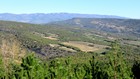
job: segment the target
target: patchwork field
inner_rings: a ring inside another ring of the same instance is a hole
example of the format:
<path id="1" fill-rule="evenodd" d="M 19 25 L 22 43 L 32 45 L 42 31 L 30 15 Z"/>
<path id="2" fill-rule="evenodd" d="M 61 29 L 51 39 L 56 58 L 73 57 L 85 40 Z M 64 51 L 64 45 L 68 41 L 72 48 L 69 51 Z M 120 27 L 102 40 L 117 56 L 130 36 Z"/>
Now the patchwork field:
<path id="1" fill-rule="evenodd" d="M 48 34 L 47 36 L 41 33 L 35 32 L 32 33 L 38 36 L 42 36 L 40 37 L 52 40 L 59 40 L 57 39 L 58 35 L 49 33 Z"/>
<path id="2" fill-rule="evenodd" d="M 62 44 L 75 47 L 79 48 L 81 51 L 88 52 L 92 51 L 92 52 L 104 49 L 109 46 L 95 44 L 86 42 L 74 41 L 70 41 L 68 42 L 63 42 Z"/>

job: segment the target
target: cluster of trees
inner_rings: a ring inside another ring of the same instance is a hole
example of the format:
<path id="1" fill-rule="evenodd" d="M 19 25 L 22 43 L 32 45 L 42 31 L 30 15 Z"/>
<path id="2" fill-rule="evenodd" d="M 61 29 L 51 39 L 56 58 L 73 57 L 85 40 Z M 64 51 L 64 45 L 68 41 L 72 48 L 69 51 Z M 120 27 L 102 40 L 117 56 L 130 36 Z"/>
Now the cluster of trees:
<path id="1" fill-rule="evenodd" d="M 136 79 L 140 79 L 139 72 L 140 74 L 140 64 L 138 61 L 133 64 L 132 66 L 128 64 L 124 58 L 120 48 L 118 44 L 114 43 L 113 45 L 112 43 L 112 48 L 108 53 L 106 58 L 108 58 L 105 62 L 99 61 L 97 60 L 95 56 L 93 56 L 91 60 L 87 63 L 76 64 L 72 64 L 71 58 L 69 58 L 63 61 L 60 60 L 62 59 L 55 59 L 48 62 L 46 62 L 42 61 L 33 54 L 28 55 L 24 58 L 23 58 L 21 63 L 20 64 L 10 63 L 9 64 L 6 68 L 2 56 L 0 58 L 0 78 L 3 79 L 132 79 L 132 78 Z"/>

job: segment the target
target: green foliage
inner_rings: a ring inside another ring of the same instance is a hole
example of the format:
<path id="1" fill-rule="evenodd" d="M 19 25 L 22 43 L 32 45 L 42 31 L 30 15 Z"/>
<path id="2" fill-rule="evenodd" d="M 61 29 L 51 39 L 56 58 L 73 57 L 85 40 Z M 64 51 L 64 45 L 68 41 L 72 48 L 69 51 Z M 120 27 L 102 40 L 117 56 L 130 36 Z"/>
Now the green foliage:
<path id="1" fill-rule="evenodd" d="M 110 52 L 109 53 L 109 57 L 108 55 L 109 60 L 107 68 L 107 71 L 110 76 L 111 79 L 113 78 L 116 79 L 131 79 L 132 75 L 131 68 L 127 65 L 125 60 L 124 59 L 121 49 L 118 43 L 119 42 L 114 41 L 116 42 L 112 44 L 112 48 Z"/>
<path id="2" fill-rule="evenodd" d="M 108 53 L 106 59 L 107 57 L 107 61 L 105 62 L 100 61 L 94 56 L 87 62 L 89 63 L 71 63 L 73 62 L 71 58 L 70 57 L 65 60 L 63 60 L 58 58 L 54 59 L 49 62 L 42 61 L 35 56 L 34 54 L 30 54 L 26 56 L 26 57 L 22 59 L 22 63 L 20 64 L 14 64 L 16 63 L 8 64 L 10 65 L 8 66 L 12 68 L 8 68 L 10 70 L 2 70 L 5 69 L 3 65 L 2 58 L 0 58 L 0 78 L 11 79 L 132 79 L 133 77 L 133 76 L 138 79 L 139 79 L 139 75 L 136 73 L 139 73 L 140 65 L 138 62 L 133 65 L 133 67 L 129 66 L 126 62 L 124 58 L 120 47 L 118 43 L 116 42 L 112 44 L 112 48 L 111 49 Z M 8 73 L 3 73 L 6 72 Z"/>
<path id="3" fill-rule="evenodd" d="M 1 79 L 4 78 L 5 74 L 5 70 L 3 62 L 1 55 L 0 56 L 0 77 Z"/>

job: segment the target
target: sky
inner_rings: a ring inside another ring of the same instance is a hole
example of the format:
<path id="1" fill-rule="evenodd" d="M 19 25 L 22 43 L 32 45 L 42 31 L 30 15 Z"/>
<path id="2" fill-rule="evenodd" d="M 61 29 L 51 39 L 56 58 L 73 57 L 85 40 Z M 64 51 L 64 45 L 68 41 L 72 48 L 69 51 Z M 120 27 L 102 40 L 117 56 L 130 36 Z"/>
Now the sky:
<path id="1" fill-rule="evenodd" d="M 93 14 L 110 15 L 116 15 L 125 17 L 134 18 L 140 19 L 140 0 L 0 0 L 0 13 L 10 13 L 19 14 L 28 13 L 26 14 L 35 13 L 74 13 L 89 14 Z"/>

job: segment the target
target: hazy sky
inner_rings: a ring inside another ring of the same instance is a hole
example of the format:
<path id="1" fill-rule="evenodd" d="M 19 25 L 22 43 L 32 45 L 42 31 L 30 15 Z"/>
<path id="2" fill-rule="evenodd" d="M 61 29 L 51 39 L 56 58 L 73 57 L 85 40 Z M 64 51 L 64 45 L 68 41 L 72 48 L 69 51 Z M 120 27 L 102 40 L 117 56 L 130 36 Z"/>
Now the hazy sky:
<path id="1" fill-rule="evenodd" d="M 128 17 L 135 18 L 140 18 L 140 0 L 0 0 L 0 13 L 14 13 L 18 14 L 25 13 L 58 13 L 62 12 L 73 13 L 96 14 L 111 15 L 115 15 Z"/>

